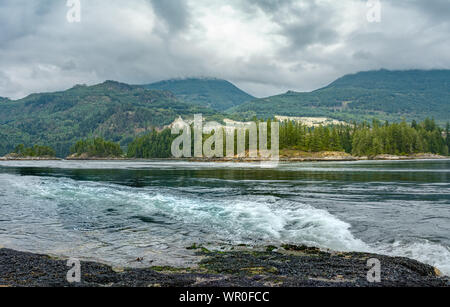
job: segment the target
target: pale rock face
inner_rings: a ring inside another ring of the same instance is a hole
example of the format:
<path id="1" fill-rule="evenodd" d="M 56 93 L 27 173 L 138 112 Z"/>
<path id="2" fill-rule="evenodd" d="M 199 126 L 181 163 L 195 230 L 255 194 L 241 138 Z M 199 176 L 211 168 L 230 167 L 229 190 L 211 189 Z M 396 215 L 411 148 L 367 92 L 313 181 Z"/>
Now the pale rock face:
<path id="1" fill-rule="evenodd" d="M 279 116 L 275 116 L 276 119 L 282 122 L 285 121 L 294 121 L 300 123 L 309 127 L 313 127 L 331 125 L 347 125 L 347 123 L 342 121 L 339 121 L 334 119 L 323 117 L 295 117 Z"/>
<path id="2" fill-rule="evenodd" d="M 183 119 L 180 115 L 173 123 L 166 127 L 170 129 L 175 128 L 180 129 L 180 130 L 184 128 L 186 124 L 189 125 L 191 125 L 193 122 L 193 120 L 183 120 Z"/>
<path id="3" fill-rule="evenodd" d="M 275 116 L 276 119 L 281 122 L 286 121 L 295 121 L 309 127 L 314 127 L 330 125 L 348 125 L 348 123 L 341 121 L 325 117 L 295 117 L 279 116 Z M 253 122 L 241 122 L 232 120 L 227 118 L 223 120 L 224 124 L 222 124 L 215 122 L 203 122 L 203 126 L 205 130 L 211 130 L 222 127 L 227 131 L 232 131 L 241 128 L 249 128 Z M 186 124 L 189 125 L 193 124 L 194 120 L 184 120 L 181 116 L 166 128 L 175 128 L 182 129 Z"/>
<path id="4" fill-rule="evenodd" d="M 242 122 L 234 121 L 230 119 L 225 119 L 223 120 L 224 124 L 222 124 L 215 122 L 209 122 L 203 121 L 203 129 L 207 131 L 210 131 L 215 129 L 222 128 L 226 130 L 224 131 L 233 131 L 237 129 L 245 127 L 246 128 L 251 127 L 249 126 L 253 123 L 251 122 Z M 166 127 L 170 129 L 175 128 L 180 130 L 187 125 L 192 125 L 194 121 L 195 120 L 187 120 L 183 119 L 180 115 L 173 123 Z"/>

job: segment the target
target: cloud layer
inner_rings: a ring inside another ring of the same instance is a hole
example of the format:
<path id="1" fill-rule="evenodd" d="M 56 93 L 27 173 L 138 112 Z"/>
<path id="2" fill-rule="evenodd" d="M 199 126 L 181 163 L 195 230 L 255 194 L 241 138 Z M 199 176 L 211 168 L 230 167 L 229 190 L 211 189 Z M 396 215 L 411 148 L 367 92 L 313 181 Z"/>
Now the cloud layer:
<path id="1" fill-rule="evenodd" d="M 0 7 L 0 96 L 19 98 L 34 92 L 62 90 L 81 83 L 93 84 L 109 79 L 135 84 L 152 82 L 170 78 L 207 76 L 227 79 L 256 96 L 266 96 L 290 90 L 304 91 L 318 88 L 345 74 L 372 69 L 450 68 L 450 6 L 447 0 L 381 0 L 381 19 L 379 23 L 370 23 L 367 19 L 369 7 L 364 0 L 313 0 L 309 1 L 291 0 L 127 0 L 81 0 L 81 23 L 69 23 L 66 17 L 68 10 L 65 0 L 2 0 Z"/>

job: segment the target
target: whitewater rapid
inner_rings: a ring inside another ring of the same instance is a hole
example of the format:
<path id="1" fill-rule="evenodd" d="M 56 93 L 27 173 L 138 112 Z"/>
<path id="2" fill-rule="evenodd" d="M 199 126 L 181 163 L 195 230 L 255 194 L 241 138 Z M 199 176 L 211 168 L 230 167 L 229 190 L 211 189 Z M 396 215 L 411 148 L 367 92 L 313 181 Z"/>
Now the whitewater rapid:
<path id="1" fill-rule="evenodd" d="M 133 265 L 133 259 L 144 256 L 152 261 L 152 265 L 188 265 L 194 256 L 185 248 L 195 243 L 208 245 L 212 249 L 241 244 L 256 245 L 303 244 L 340 251 L 361 251 L 408 257 L 437 267 L 445 274 L 450 275 L 450 247 L 434 238 L 423 237 L 412 240 L 396 239 L 395 234 L 391 240 L 372 239 L 367 242 L 360 235 L 369 227 L 362 209 L 338 211 L 333 215 L 324 205 L 330 198 L 316 199 L 314 182 L 306 182 L 308 189 L 286 186 L 284 181 L 255 183 L 250 192 L 243 194 L 237 184 L 227 184 L 227 180 L 211 178 L 203 181 L 220 181 L 216 183 L 192 185 L 168 186 L 156 183 L 149 186 L 132 186 L 102 181 L 78 180 L 61 176 L 25 176 L 20 174 L 0 173 L 0 245 L 21 250 L 90 259 L 118 265 Z M 343 194 L 329 196 L 337 200 L 350 198 L 357 202 L 360 194 L 354 195 L 359 188 L 355 185 L 350 196 L 345 191 L 345 186 L 340 188 Z M 293 197 L 281 197 L 276 194 L 284 189 Z M 352 215 L 351 223 L 342 219 L 345 214 Z M 357 219 L 364 220 L 360 225 L 352 226 Z M 397 188 L 409 194 L 408 187 Z M 374 189 L 389 189 L 388 185 Z M 433 193 L 424 189 L 419 193 Z M 376 236 L 376 232 L 371 232 L 370 236 Z M 272 190 L 268 192 L 268 184 Z M 231 179 L 236 183 L 240 180 Z"/>

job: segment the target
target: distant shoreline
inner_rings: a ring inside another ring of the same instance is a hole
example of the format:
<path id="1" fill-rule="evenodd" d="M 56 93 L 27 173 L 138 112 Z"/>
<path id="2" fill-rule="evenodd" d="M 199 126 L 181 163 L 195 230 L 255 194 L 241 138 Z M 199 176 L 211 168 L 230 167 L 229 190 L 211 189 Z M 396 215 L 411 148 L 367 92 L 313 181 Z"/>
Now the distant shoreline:
<path id="1" fill-rule="evenodd" d="M 450 159 L 450 157 L 443 156 L 432 154 L 418 154 L 406 156 L 390 155 L 379 155 L 372 157 L 358 157 L 343 153 L 312 153 L 307 155 L 289 156 L 281 156 L 278 161 L 281 162 L 341 162 L 364 161 L 401 161 L 424 160 L 439 160 Z M 0 157 L 0 161 L 153 161 L 173 161 L 196 162 L 213 162 L 248 163 L 272 162 L 274 161 L 257 158 L 175 158 L 151 158 L 147 159 L 135 158 L 99 157 L 68 157 L 64 159 L 63 158 L 37 157 L 26 157 L 22 158 L 14 157 Z"/>
<path id="2" fill-rule="evenodd" d="M 450 157 L 443 156 L 430 154 L 420 154 L 408 156 L 386 155 L 380 155 L 373 157 L 358 157 L 345 154 L 339 155 L 322 155 L 319 153 L 317 154 L 313 154 L 310 156 L 280 157 L 279 162 L 341 162 L 364 161 L 397 161 L 420 160 L 437 160 L 450 159 Z M 193 158 L 186 161 L 199 162 L 233 162 L 237 163 L 242 162 L 242 163 L 261 162 L 271 162 L 271 160 L 267 160 L 256 158 L 227 159 L 225 158 L 215 159 L 217 158 L 207 159 L 199 159 Z"/>
<path id="3" fill-rule="evenodd" d="M 63 161 L 64 159 L 60 158 L 52 157 L 54 158 L 40 157 L 28 157 L 20 158 L 14 157 L 16 158 L 6 157 L 0 157 L 0 161 Z"/>

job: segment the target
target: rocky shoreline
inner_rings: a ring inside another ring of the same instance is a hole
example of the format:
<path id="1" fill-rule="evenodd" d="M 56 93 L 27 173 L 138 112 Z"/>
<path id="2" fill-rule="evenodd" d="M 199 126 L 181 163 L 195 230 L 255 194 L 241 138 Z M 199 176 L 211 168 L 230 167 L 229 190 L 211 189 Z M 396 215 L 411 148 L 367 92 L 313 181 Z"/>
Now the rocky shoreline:
<path id="1" fill-rule="evenodd" d="M 17 157 L 12 157 L 6 156 L 4 157 L 0 157 L 0 161 L 61 161 L 64 159 L 52 157 L 22 157 L 24 158 Z"/>
<path id="2" fill-rule="evenodd" d="M 435 160 L 450 159 L 450 157 L 443 156 L 432 154 L 418 154 L 406 156 L 388 155 L 379 155 L 370 157 L 366 156 L 361 157 L 339 152 L 324 152 L 320 153 L 309 153 L 297 155 L 280 155 L 279 162 L 341 162 L 364 161 L 401 161 L 424 160 Z M 244 157 L 246 158 L 201 158 L 179 159 L 161 159 L 164 160 L 199 162 L 221 162 L 244 163 L 272 162 L 272 160 Z"/>
<path id="3" fill-rule="evenodd" d="M 449 159 L 450 157 L 448 157 L 432 154 L 416 154 L 407 156 L 389 155 L 386 154 L 369 157 L 365 156 L 361 157 L 353 156 L 349 154 L 340 152 L 324 152 L 316 153 L 294 152 L 287 151 L 289 152 L 280 155 L 279 162 L 340 162 L 363 161 L 396 161 L 419 160 L 434 160 Z M 141 159 L 121 157 L 95 157 L 84 155 L 73 155 L 69 156 L 64 159 L 52 157 L 22 157 L 10 156 L 0 157 L 0 161 L 79 161 L 147 161 L 151 160 L 201 162 L 221 162 L 244 163 L 270 162 L 271 160 L 256 158 L 251 158 L 247 157 L 241 158 L 172 158 L 148 159 Z"/>
<path id="4" fill-rule="evenodd" d="M 407 258 L 399 258 L 363 253 L 341 253 L 321 250 L 304 246 L 289 246 L 277 247 L 271 246 L 261 249 L 238 248 L 226 252 L 210 251 L 202 247 L 194 246 L 200 261 L 195 267 L 185 268 L 161 267 L 150 267 L 146 269 L 124 268 L 116 268 L 103 264 L 91 262 L 81 262 L 81 282 L 69 284 L 66 279 L 68 269 L 67 260 L 48 256 L 16 251 L 8 249 L 0 249 L 0 287 L 166 287 L 412 287 L 450 287 L 450 280 L 433 267 Z M 367 279 L 368 268 L 367 259 L 376 258 L 381 262 L 381 283 L 370 283 Z M 149 259 L 136 259 L 143 262 Z"/>

